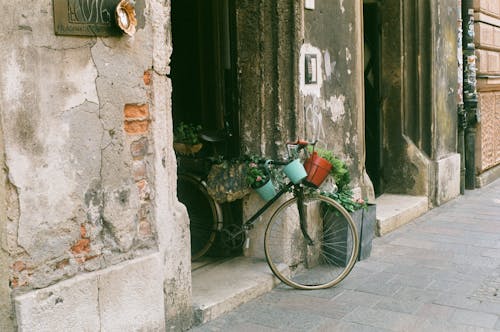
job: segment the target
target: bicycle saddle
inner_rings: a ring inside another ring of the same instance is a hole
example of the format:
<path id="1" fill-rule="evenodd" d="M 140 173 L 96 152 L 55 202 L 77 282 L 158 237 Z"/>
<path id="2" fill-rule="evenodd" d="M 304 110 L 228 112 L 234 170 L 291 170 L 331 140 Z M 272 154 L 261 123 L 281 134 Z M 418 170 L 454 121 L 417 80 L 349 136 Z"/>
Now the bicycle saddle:
<path id="1" fill-rule="evenodd" d="M 222 142 L 226 140 L 226 136 L 223 132 L 219 131 L 204 131 L 200 133 L 200 138 L 205 141 L 209 142 L 214 143 Z"/>

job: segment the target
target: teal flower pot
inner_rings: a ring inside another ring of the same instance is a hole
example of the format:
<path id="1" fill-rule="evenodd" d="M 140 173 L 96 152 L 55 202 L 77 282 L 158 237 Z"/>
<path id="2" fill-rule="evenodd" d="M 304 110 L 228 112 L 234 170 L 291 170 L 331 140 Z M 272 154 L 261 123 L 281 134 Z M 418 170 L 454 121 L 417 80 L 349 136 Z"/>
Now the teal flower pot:
<path id="1" fill-rule="evenodd" d="M 300 183 L 303 179 L 307 177 L 307 173 L 304 167 L 298 158 L 285 166 L 283 170 L 284 172 L 291 181 L 295 184 L 296 184 Z"/>
<path id="2" fill-rule="evenodd" d="M 261 187 L 255 189 L 259 195 L 263 200 L 268 201 L 272 199 L 276 194 L 276 191 L 274 186 L 271 180 L 270 180 L 267 182 Z"/>

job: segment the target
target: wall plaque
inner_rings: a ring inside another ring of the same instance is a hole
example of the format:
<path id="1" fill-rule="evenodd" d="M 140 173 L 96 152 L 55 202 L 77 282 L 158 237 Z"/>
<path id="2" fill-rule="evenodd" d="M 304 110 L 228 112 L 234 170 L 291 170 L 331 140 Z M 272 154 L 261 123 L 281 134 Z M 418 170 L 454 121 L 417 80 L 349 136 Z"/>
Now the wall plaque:
<path id="1" fill-rule="evenodd" d="M 119 35 L 122 33 L 116 24 L 115 15 L 115 9 L 120 0 L 53 0 L 54 23 L 55 35 L 62 35 L 97 36 L 104 36 Z"/>

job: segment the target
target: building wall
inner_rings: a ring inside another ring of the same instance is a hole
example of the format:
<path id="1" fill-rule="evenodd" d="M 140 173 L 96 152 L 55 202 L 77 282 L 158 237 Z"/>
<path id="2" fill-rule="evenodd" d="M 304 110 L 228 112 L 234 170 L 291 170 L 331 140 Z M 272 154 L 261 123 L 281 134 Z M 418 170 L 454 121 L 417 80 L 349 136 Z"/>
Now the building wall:
<path id="1" fill-rule="evenodd" d="M 301 47 L 300 56 L 298 60 L 299 72 L 300 95 L 303 101 L 305 134 L 308 139 L 319 139 L 319 146 L 331 150 L 340 158 L 346 161 L 350 169 L 353 187 L 359 196 L 367 197 L 372 191 L 370 183 L 364 183 L 363 176 L 365 167 L 364 144 L 364 120 L 362 30 L 362 16 L 361 3 L 357 1 L 315 1 L 315 9 L 304 9 L 304 41 Z M 305 61 L 306 55 L 315 55 L 317 60 L 317 82 L 309 84 L 305 82 Z"/>
<path id="2" fill-rule="evenodd" d="M 0 121 L 0 330 L 5 331 L 9 331 L 13 329 L 12 310 L 12 306 L 10 298 L 11 293 L 11 289 L 9 286 L 9 280 L 7 277 L 9 273 L 9 264 L 10 262 L 8 254 L 6 250 L 7 228 L 7 202 L 6 197 L 7 193 L 5 168 L 3 166 L 5 162 L 5 158 L 3 136 L 2 124 Z"/>
<path id="3" fill-rule="evenodd" d="M 364 181 L 364 128 L 362 82 L 363 76 L 361 42 L 361 2 L 331 1 L 315 1 L 315 10 L 304 9 L 304 1 L 275 0 L 262 2 L 248 1 L 237 1 L 238 82 L 240 115 L 242 132 L 242 152 L 274 157 L 287 157 L 285 142 L 299 138 L 311 140 L 318 139 L 321 147 L 331 149 L 348 163 L 356 195 L 365 197 L 372 191 L 371 184 Z M 263 257 L 263 235 L 266 223 L 258 223 L 249 233 L 250 245 L 245 250 L 245 255 Z M 304 59 L 306 53 L 317 55 L 317 84 L 304 85 Z M 249 216 L 262 204 L 255 194 L 244 199 L 244 218 Z M 263 221 L 270 216 L 264 214 Z"/>
<path id="4" fill-rule="evenodd" d="M 172 129 L 170 109 L 170 82 L 167 76 L 171 47 L 169 27 L 169 2 L 149 0 L 135 2 L 139 28 L 134 36 L 96 37 L 55 36 L 54 31 L 52 1 L 21 1 L 5 4 L 2 16 L 4 23 L 0 29 L 2 63 L 0 67 L 0 116 L 3 140 L 0 150 L 6 175 L 5 183 L 0 191 L 0 233 L 2 240 L 0 259 L 0 293 L 11 292 L 19 330 L 29 330 L 38 323 L 48 330 L 65 329 L 64 323 L 58 322 L 61 314 L 66 315 L 74 328 L 85 327 L 89 320 L 104 328 L 113 320 L 132 326 L 164 328 L 166 320 L 174 328 L 190 322 L 190 269 L 188 221 L 184 208 L 175 201 L 175 158 L 172 148 Z M 146 314 L 143 304 L 154 303 L 157 309 Z M 87 288 L 93 289 L 80 300 L 73 299 Z M 10 303 L 0 303 L 3 319 Z M 76 315 L 79 309 L 89 312 L 90 318 Z M 128 308 L 122 318 L 119 309 L 124 305 Z M 135 322 L 130 320 L 139 315 L 145 319 Z M 47 314 L 39 315 L 40 308 Z"/>
<path id="5" fill-rule="evenodd" d="M 298 48 L 298 34 L 301 30 L 301 5 L 297 2 L 293 2 L 282 0 L 273 0 L 260 2 L 251 0 L 236 1 L 237 58 L 238 76 L 239 105 L 241 128 L 241 145 L 243 153 L 258 154 L 275 157 L 286 155 L 285 142 L 303 136 L 302 118 L 297 112 L 298 105 L 297 68 Z"/>
<path id="6" fill-rule="evenodd" d="M 488 0 L 476 0 L 474 3 L 474 26 L 477 62 L 478 92 L 480 119 L 476 129 L 476 153 L 475 157 L 476 172 L 479 176 L 479 185 L 484 184 L 481 179 L 482 175 L 495 168 L 500 164 L 500 82 L 496 76 L 500 74 L 500 5 L 498 1 Z"/>
<path id="7" fill-rule="evenodd" d="M 381 101 L 383 129 L 383 176 L 386 192 L 393 193 L 427 196 L 431 205 L 439 205 L 459 195 L 460 159 L 457 150 L 456 117 L 457 69 L 457 1 L 425 2 L 392 0 L 384 3 L 381 14 L 382 30 L 382 78 Z"/>

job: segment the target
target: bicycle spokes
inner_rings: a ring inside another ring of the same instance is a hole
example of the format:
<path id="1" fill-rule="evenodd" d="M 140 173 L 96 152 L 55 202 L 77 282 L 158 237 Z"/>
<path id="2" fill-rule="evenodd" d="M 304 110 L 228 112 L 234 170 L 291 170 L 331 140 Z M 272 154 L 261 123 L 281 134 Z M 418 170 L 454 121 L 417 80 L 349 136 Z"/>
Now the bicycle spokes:
<path id="1" fill-rule="evenodd" d="M 265 239 L 265 251 L 268 262 L 273 272 L 284 282 L 292 287 L 304 289 L 316 289 L 330 287 L 341 281 L 351 270 L 356 260 L 358 243 L 357 232 L 354 224 L 348 213 L 337 203 L 331 199 L 320 195 L 306 194 L 301 198 L 297 197 L 289 200 L 281 205 L 272 217 L 266 230 Z"/>
<path id="2" fill-rule="evenodd" d="M 236 249 L 241 248 L 246 238 L 246 232 L 241 225 L 231 224 L 224 227 L 221 231 L 221 241 L 224 248 L 231 249 Z"/>

